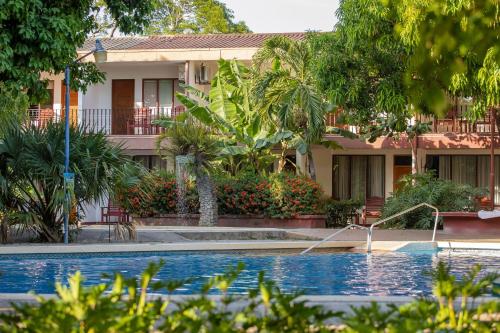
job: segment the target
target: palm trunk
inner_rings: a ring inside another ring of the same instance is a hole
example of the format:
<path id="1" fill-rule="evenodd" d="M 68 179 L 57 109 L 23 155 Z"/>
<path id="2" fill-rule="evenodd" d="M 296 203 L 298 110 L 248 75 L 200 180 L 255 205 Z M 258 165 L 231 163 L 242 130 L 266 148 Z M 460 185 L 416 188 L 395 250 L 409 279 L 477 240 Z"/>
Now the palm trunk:
<path id="1" fill-rule="evenodd" d="M 218 218 L 218 213 L 216 193 L 213 182 L 210 177 L 206 172 L 201 171 L 196 173 L 196 180 L 200 206 L 200 215 L 199 226 L 215 226 L 217 222 Z"/>
<path id="2" fill-rule="evenodd" d="M 0 220 L 0 243 L 7 243 L 8 239 L 8 229 L 7 225 L 8 221 L 6 214 L 4 213 Z"/>
<path id="3" fill-rule="evenodd" d="M 285 166 L 286 162 L 286 154 L 288 150 L 288 144 L 286 141 L 282 141 L 281 145 L 282 147 L 280 158 L 278 162 L 278 173 L 281 173 L 283 170 Z"/>
<path id="4" fill-rule="evenodd" d="M 308 165 L 308 169 L 309 175 L 312 180 L 316 181 L 316 170 L 313 157 L 312 151 L 308 150 L 307 157 L 309 158 L 307 159 Z"/>

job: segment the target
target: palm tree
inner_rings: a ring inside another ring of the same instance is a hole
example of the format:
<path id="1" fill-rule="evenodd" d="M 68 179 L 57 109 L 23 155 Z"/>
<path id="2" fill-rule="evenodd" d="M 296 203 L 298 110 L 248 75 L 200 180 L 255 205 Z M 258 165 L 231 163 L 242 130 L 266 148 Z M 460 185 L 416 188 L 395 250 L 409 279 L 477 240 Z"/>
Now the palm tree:
<path id="1" fill-rule="evenodd" d="M 199 226 L 212 226 L 216 225 L 218 218 L 218 211 L 215 185 L 210 175 L 214 170 L 214 161 L 216 160 L 221 149 L 220 141 L 216 139 L 210 131 L 208 127 L 204 126 L 189 117 L 183 122 L 178 122 L 172 123 L 165 133 L 159 138 L 159 145 L 167 152 L 174 156 L 187 156 L 190 161 L 188 168 L 196 178 L 196 184 L 198 192 L 200 207 L 200 215 Z"/>
<path id="2" fill-rule="evenodd" d="M 12 123 L 3 130 L 3 136 L 0 140 L 0 209 L 3 216 L 12 216 L 11 223 L 15 223 L 20 230 L 34 232 L 41 241 L 57 242 L 61 240 L 65 195 L 62 176 L 64 169 L 64 150 L 65 134 L 64 123 L 50 123 L 45 128 L 23 127 L 16 123 Z M 70 167 L 75 174 L 75 184 L 72 192 L 73 202 L 81 209 L 87 204 L 99 201 L 107 194 L 113 194 L 116 176 L 129 159 L 123 154 L 121 147 L 110 144 L 103 133 L 85 133 L 84 129 L 71 127 Z M 73 218 L 70 222 L 75 223 L 77 219 Z"/>
<path id="3" fill-rule="evenodd" d="M 328 106 L 315 86 L 311 70 L 313 57 L 310 45 L 306 40 L 300 41 L 281 36 L 277 36 L 266 41 L 263 46 L 254 56 L 254 63 L 257 73 L 256 83 L 254 89 L 255 97 L 259 104 L 262 116 L 274 121 L 279 129 L 292 131 L 296 136 L 292 146 L 303 155 L 307 155 L 308 171 L 311 178 L 315 180 L 316 174 L 312 153 L 311 145 L 321 143 L 326 130 L 325 120 Z"/>

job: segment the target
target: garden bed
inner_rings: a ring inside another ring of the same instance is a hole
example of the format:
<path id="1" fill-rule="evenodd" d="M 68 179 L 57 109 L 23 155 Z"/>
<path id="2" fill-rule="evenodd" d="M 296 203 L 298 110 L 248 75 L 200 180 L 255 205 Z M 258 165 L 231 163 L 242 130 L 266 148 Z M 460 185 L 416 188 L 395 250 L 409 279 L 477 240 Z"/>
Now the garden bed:
<path id="1" fill-rule="evenodd" d="M 219 216 L 218 222 L 216 226 L 221 227 L 244 227 L 249 228 L 253 227 L 266 228 L 326 228 L 326 217 L 323 215 L 303 215 L 291 218 L 273 218 L 258 216 L 222 215 L 224 216 Z M 156 217 L 133 217 L 133 221 L 138 225 L 153 226 L 198 226 L 199 215 L 194 214 L 182 219 L 177 214 L 167 214 Z"/>
<path id="2" fill-rule="evenodd" d="M 488 219 L 480 219 L 477 212 L 440 212 L 439 214 L 443 219 L 443 232 L 450 234 L 468 234 L 473 235 L 479 233 L 485 234 L 500 235 L 500 217 Z"/>

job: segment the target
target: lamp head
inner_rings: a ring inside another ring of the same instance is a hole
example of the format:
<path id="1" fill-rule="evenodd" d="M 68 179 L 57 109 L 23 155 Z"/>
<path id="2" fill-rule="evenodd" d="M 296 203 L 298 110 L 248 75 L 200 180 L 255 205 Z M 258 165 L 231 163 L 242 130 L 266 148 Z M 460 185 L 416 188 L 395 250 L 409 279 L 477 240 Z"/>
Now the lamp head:
<path id="1" fill-rule="evenodd" d="M 107 52 L 99 39 L 96 39 L 95 44 L 95 49 L 93 53 L 95 60 L 96 63 L 102 63 L 106 62 L 107 58 Z"/>

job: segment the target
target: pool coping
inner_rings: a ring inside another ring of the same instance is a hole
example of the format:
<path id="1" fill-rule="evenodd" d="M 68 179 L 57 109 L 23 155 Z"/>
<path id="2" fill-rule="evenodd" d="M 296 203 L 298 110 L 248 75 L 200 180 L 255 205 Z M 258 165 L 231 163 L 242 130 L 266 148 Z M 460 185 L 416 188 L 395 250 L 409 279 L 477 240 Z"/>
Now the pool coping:
<path id="1" fill-rule="evenodd" d="M 270 250 L 305 249 L 318 242 L 316 241 L 284 240 L 254 240 L 220 241 L 198 241 L 163 243 L 159 242 L 131 243 L 78 243 L 65 245 L 61 244 L 32 244 L 28 243 L 22 244 L 0 245 L 0 255 L 33 254 L 64 254 L 87 253 L 117 253 L 140 252 L 209 251 L 252 250 Z M 371 250 L 379 252 L 390 252 L 403 250 L 407 247 L 413 245 L 425 245 L 430 249 L 455 249 L 500 250 L 500 242 L 483 242 L 449 241 L 426 242 L 422 241 L 373 241 Z M 366 241 L 330 241 L 320 244 L 317 248 L 346 249 L 353 249 L 359 251 L 366 251 Z"/>
<path id="2" fill-rule="evenodd" d="M 164 243 L 107 243 L 71 244 L 67 245 L 59 244 L 43 244 L 45 245 L 33 244 L 7 245 L 0 246 L 0 255 L 31 254 L 60 254 L 83 253 L 106 253 L 129 252 L 157 252 L 180 251 L 213 251 L 234 250 L 299 249 L 304 249 L 316 243 L 316 241 L 281 241 L 212 241 Z M 320 244 L 319 248 L 344 248 L 349 249 L 367 245 L 365 241 L 331 241 Z"/>

